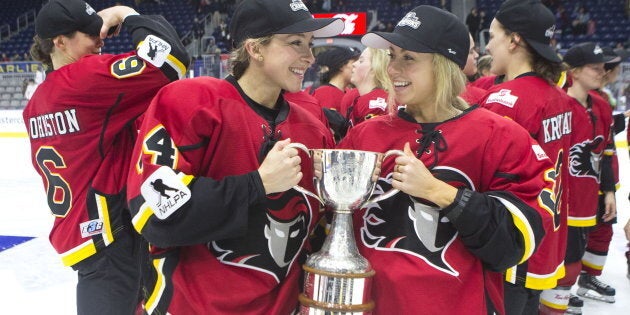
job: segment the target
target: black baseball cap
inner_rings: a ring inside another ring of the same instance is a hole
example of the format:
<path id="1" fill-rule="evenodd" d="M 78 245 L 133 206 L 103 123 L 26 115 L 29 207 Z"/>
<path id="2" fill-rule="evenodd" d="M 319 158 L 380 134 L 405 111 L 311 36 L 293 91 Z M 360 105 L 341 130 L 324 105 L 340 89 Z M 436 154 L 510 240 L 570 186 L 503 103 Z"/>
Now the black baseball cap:
<path id="1" fill-rule="evenodd" d="M 554 63 L 563 62 L 550 44 L 555 32 L 555 15 L 539 0 L 506 0 L 500 7 L 496 14 L 495 18 L 506 28 L 521 35 L 532 49 L 545 59 Z"/>
<path id="2" fill-rule="evenodd" d="M 246 38 L 257 38 L 275 34 L 295 34 L 309 32 L 313 32 L 315 37 L 331 37 L 340 34 L 344 28 L 344 23 L 342 19 L 336 18 L 315 19 L 301 0 L 243 0 L 236 8 L 231 20 L 229 30 L 232 41 L 232 47 L 238 47 Z"/>
<path id="3" fill-rule="evenodd" d="M 360 51 L 351 47 L 333 46 L 318 54 L 316 58 L 316 63 L 321 66 L 326 66 L 332 71 L 339 69 L 345 65 L 348 61 L 354 59 L 359 59 Z"/>
<path id="4" fill-rule="evenodd" d="M 603 50 L 600 46 L 595 43 L 591 42 L 586 42 L 584 43 L 577 44 L 568 49 L 564 56 L 564 62 L 568 64 L 571 68 L 581 67 L 590 64 L 605 63 L 615 58 L 615 56 L 605 55 Z"/>
<path id="5" fill-rule="evenodd" d="M 35 20 L 35 32 L 40 38 L 47 39 L 77 31 L 99 37 L 101 28 L 103 24 L 103 20 L 90 5 L 81 0 L 51 0 L 42 7 Z"/>
<path id="6" fill-rule="evenodd" d="M 438 53 L 453 61 L 463 69 L 467 60 L 470 43 L 468 28 L 453 14 L 433 6 L 421 5 L 406 14 L 398 23 L 392 32 L 370 32 L 362 37 L 361 42 L 366 46 L 381 49 L 389 49 L 392 44 L 406 50 L 423 53 Z"/>

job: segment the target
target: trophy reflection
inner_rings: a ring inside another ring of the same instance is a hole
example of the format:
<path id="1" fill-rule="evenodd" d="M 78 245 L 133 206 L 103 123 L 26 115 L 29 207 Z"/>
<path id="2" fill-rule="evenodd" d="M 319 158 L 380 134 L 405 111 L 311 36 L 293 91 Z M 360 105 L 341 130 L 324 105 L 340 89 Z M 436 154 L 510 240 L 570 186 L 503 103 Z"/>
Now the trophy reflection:
<path id="1" fill-rule="evenodd" d="M 354 237 L 352 213 L 368 204 L 383 200 L 396 194 L 399 190 L 393 189 L 375 198 L 369 200 L 380 174 L 381 164 L 384 159 L 392 155 L 404 155 L 401 150 L 391 150 L 384 154 L 375 152 L 352 150 L 320 149 L 309 149 L 298 143 L 288 145 L 303 150 L 311 157 L 314 170 L 316 195 L 299 186 L 293 188 L 312 197 L 334 210 L 330 231 L 326 238 L 320 251 L 309 256 L 303 267 L 305 274 L 303 293 L 299 297 L 301 314 L 370 314 L 375 305 L 370 296 L 372 279 L 375 273 L 367 259 L 359 254 Z"/>

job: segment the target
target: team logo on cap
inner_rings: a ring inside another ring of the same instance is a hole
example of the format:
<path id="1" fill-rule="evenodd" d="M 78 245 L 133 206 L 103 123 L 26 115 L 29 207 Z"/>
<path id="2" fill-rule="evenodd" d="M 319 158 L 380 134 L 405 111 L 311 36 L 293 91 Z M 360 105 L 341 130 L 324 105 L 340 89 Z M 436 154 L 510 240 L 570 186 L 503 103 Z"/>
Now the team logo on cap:
<path id="1" fill-rule="evenodd" d="M 601 49 L 599 45 L 596 45 L 593 51 L 593 52 L 595 55 L 602 54 L 603 54 L 603 50 Z"/>
<path id="2" fill-rule="evenodd" d="M 548 28 L 545 32 L 545 37 L 552 38 L 555 32 L 556 27 L 557 26 L 553 25 L 552 26 Z"/>
<path id="3" fill-rule="evenodd" d="M 90 6 L 90 5 L 86 3 L 85 6 L 86 4 L 86 13 L 89 15 L 91 15 L 97 12 Z"/>
<path id="4" fill-rule="evenodd" d="M 304 3 L 300 0 L 292 0 L 292 2 L 290 5 L 290 6 L 293 11 L 304 10 L 304 11 L 308 11 L 308 9 Z"/>
<path id="5" fill-rule="evenodd" d="M 414 29 L 417 29 L 421 24 L 415 12 L 408 12 L 400 21 L 397 25 L 402 27 L 403 26 L 408 26 Z"/>

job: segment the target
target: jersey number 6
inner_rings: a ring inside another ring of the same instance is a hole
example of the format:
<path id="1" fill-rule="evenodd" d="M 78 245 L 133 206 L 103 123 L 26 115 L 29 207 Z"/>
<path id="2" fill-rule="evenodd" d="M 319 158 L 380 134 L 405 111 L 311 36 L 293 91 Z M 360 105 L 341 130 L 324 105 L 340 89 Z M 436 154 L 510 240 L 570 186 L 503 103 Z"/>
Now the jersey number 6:
<path id="1" fill-rule="evenodd" d="M 36 161 L 41 171 L 46 178 L 47 201 L 50 209 L 55 216 L 64 217 L 66 216 L 71 207 L 72 195 L 71 190 L 67 182 L 57 173 L 53 172 L 49 166 L 53 166 L 54 169 L 67 168 L 64 160 L 54 148 L 42 146 L 36 153 Z"/>

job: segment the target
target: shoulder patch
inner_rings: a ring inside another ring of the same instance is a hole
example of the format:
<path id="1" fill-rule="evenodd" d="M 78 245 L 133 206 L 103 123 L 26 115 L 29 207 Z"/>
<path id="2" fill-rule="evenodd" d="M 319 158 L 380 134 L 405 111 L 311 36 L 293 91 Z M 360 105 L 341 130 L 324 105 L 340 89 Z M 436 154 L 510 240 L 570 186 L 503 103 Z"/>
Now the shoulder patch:
<path id="1" fill-rule="evenodd" d="M 370 100 L 368 105 L 370 109 L 374 109 L 377 108 L 383 110 L 385 110 L 387 107 L 387 103 L 385 99 L 380 97 L 378 97 L 378 98 L 374 100 Z"/>
<path id="2" fill-rule="evenodd" d="M 145 200 L 147 205 L 151 207 L 156 217 L 163 220 L 167 218 L 184 205 L 191 198 L 191 194 L 190 190 L 182 180 L 184 173 L 176 174 L 174 170 L 166 166 L 163 166 L 158 169 L 145 180 L 141 187 L 141 193 Z"/>
<path id="3" fill-rule="evenodd" d="M 511 90 L 506 89 L 502 89 L 497 92 L 490 94 L 485 103 L 487 104 L 490 103 L 498 103 L 505 106 L 512 108 L 518 100 L 518 96 L 512 95 L 511 94 Z"/>
<path id="4" fill-rule="evenodd" d="M 548 157 L 545 152 L 540 145 L 536 144 L 534 145 L 532 145 L 532 149 L 535 154 L 538 161 L 545 160 L 543 159 L 548 159 Z"/>
<path id="5" fill-rule="evenodd" d="M 171 51 L 171 46 L 169 43 L 162 39 L 153 35 L 148 35 L 139 45 L 137 50 L 137 54 L 143 59 L 153 65 L 159 68 L 163 65 Z"/>

